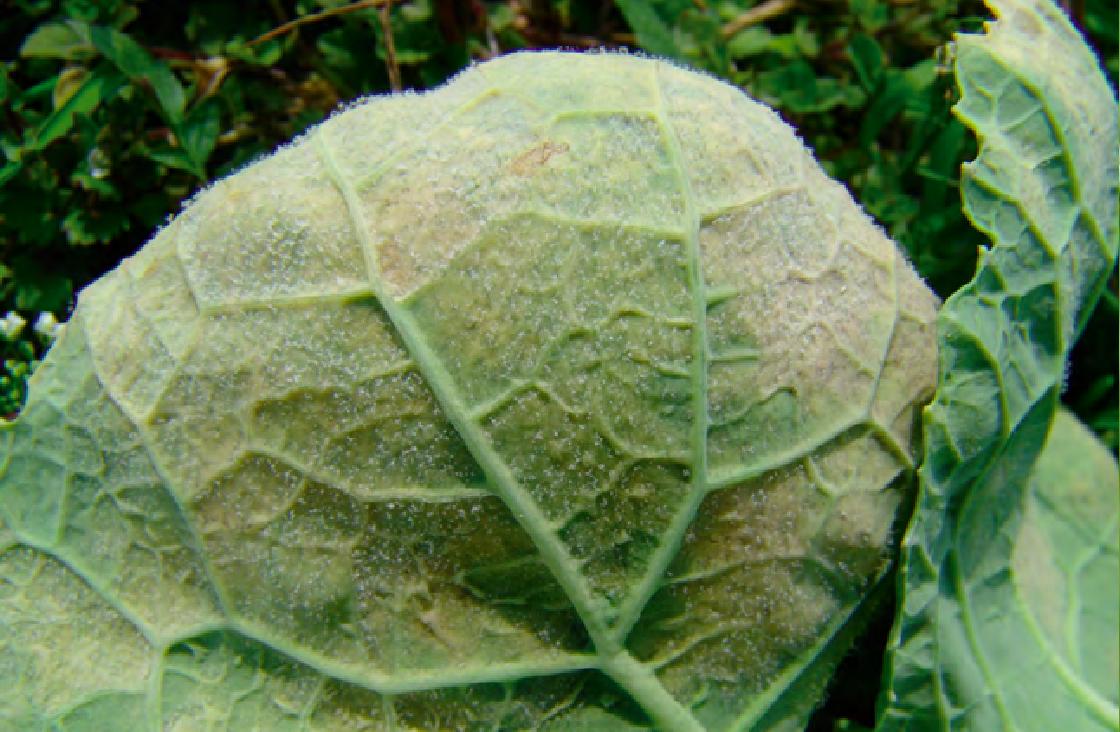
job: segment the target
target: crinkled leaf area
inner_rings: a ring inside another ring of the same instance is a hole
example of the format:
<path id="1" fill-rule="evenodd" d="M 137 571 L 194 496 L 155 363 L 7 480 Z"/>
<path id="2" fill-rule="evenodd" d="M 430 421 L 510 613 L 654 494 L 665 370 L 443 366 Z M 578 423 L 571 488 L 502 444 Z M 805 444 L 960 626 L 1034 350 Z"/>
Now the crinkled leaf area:
<path id="1" fill-rule="evenodd" d="M 820 169 L 777 116 L 721 83 L 654 61 L 610 55 L 525 54 L 481 65 L 435 93 L 372 100 L 333 117 L 303 140 L 206 191 L 137 255 L 83 293 L 74 318 L 39 371 L 25 413 L 2 430 L 0 630 L 0 719 L 22 727 L 149 729 L 749 729 L 803 721 L 887 564 L 895 515 L 912 477 L 911 433 L 916 407 L 932 393 L 934 301 L 891 243 Z"/>
<path id="2" fill-rule="evenodd" d="M 1088 472 L 1079 480 L 1060 479 L 1052 457 L 1044 455 L 1032 494 L 1031 472 L 1049 430 L 1054 451 L 1079 469 L 1093 464 L 1099 451 L 1081 437 L 1079 454 L 1065 441 L 1076 428 L 1063 416 L 1051 428 L 1069 352 L 1117 258 L 1117 104 L 1094 56 L 1059 9 L 1050 2 L 991 2 L 998 17 L 985 35 L 957 38 L 954 63 L 962 98 L 955 111 L 980 139 L 980 155 L 962 171 L 965 213 L 992 241 L 972 282 L 948 300 L 937 316 L 940 366 L 937 396 L 924 415 L 925 456 L 916 511 L 903 544 L 899 612 L 888 656 L 890 668 L 880 719 L 882 729 L 1118 729 L 1116 574 L 1115 570 L 1116 476 Z M 1100 514 L 1085 525 L 1083 502 L 1091 500 Z"/>

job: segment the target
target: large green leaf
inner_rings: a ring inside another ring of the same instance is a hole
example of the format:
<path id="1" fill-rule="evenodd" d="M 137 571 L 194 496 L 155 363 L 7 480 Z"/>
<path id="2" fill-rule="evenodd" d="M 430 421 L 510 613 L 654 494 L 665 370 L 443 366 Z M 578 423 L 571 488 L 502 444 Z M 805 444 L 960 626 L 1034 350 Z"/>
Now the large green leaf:
<path id="1" fill-rule="evenodd" d="M 803 723 L 889 562 L 896 512 L 913 486 L 912 426 L 934 382 L 934 301 L 894 246 L 823 172 L 778 117 L 731 87 L 661 62 L 618 55 L 525 54 L 481 64 L 438 92 L 369 101 L 331 118 L 308 137 L 212 187 L 132 259 L 82 293 L 73 318 L 35 376 L 25 412 L 1 430 L 0 516 L 7 527 L 0 559 L 0 671 L 0 718 L 19 727 L 275 729 L 754 729 Z"/>
<path id="2" fill-rule="evenodd" d="M 1112 267 L 1117 251 L 1117 103 L 1092 54 L 1061 12 L 1049 2 L 992 2 L 998 18 L 985 35 L 956 38 L 955 68 L 962 95 L 956 112 L 981 140 L 978 158 L 963 169 L 962 186 L 967 215 L 995 244 L 983 254 L 975 279 L 946 302 L 938 318 L 940 365 L 938 393 L 924 417 L 926 455 L 914 519 L 904 540 L 900 610 L 889 656 L 889 678 L 880 722 L 883 729 L 1116 729 L 1116 679 L 1103 683 L 1059 650 L 1069 636 L 1090 647 L 1110 649 L 1117 645 L 1116 623 L 1089 622 L 1076 610 L 1067 617 L 1066 638 L 1049 638 L 1020 589 L 1026 580 L 1016 558 L 1029 475 L 1055 413 L 1068 354 Z M 1070 603 L 1114 614 L 1112 587 L 1075 582 L 1068 587 Z M 1107 551 L 1108 535 L 1091 537 L 1085 552 Z M 1076 542 L 1061 542 L 1059 549 L 1077 551 Z"/>
<path id="3" fill-rule="evenodd" d="M 1117 701 L 1120 696 L 1120 581 L 1120 555 L 1118 529 L 1120 514 L 1120 476 L 1116 459 L 1108 449 L 1068 411 L 1062 408 L 1056 415 L 1045 446 L 1032 474 L 1022 521 L 1014 541 L 1011 569 L 1023 619 L 1041 650 L 1081 700 L 1104 721 L 1117 722 Z"/>

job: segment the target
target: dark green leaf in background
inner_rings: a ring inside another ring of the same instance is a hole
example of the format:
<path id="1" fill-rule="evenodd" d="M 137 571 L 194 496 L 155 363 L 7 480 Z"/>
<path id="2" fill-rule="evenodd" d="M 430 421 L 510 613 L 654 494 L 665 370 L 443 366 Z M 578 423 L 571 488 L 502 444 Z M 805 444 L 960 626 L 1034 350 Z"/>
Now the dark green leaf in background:
<path id="1" fill-rule="evenodd" d="M 651 4 L 646 0 L 616 0 L 617 5 L 636 35 L 639 43 L 643 48 L 653 54 L 668 58 L 680 58 L 681 54 L 673 37 L 672 31 L 664 21 L 659 17 Z"/>
<path id="2" fill-rule="evenodd" d="M 205 177 L 205 164 L 215 146 L 220 130 L 220 108 L 215 100 L 207 99 L 192 108 L 180 128 L 182 146 L 196 173 L 201 177 Z"/>
<path id="3" fill-rule="evenodd" d="M 30 149 L 39 150 L 70 131 L 76 114 L 89 114 L 108 98 L 115 94 L 122 80 L 121 75 L 108 65 L 99 65 L 89 72 L 84 74 L 78 86 L 60 106 L 56 107 L 50 115 L 39 125 L 34 134 Z"/>
<path id="4" fill-rule="evenodd" d="M 884 64 L 884 57 L 882 49 L 872 37 L 862 33 L 857 33 L 852 37 L 848 47 L 849 54 L 852 60 L 853 67 L 863 88 L 869 92 L 877 87 Z"/>
<path id="5" fill-rule="evenodd" d="M 85 24 L 74 20 L 61 23 L 48 23 L 38 27 L 25 39 L 20 48 L 20 56 L 26 58 L 42 58 L 74 61 L 87 59 L 95 53 L 90 36 L 89 27 Z"/>
<path id="6" fill-rule="evenodd" d="M 170 124 L 176 125 L 182 121 L 186 102 L 185 90 L 166 64 L 155 59 L 133 39 L 122 33 L 108 27 L 94 26 L 89 29 L 91 41 L 100 53 L 129 78 L 150 87 L 155 96 L 162 114 Z"/>

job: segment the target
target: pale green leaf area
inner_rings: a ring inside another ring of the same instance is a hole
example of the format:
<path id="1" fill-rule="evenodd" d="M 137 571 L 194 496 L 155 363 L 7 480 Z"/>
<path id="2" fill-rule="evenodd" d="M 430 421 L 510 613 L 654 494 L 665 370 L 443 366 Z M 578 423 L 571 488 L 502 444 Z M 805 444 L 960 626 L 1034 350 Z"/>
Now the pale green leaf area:
<path id="1" fill-rule="evenodd" d="M 368 100 L 338 114 L 291 146 L 210 188 L 130 260 L 83 292 L 74 316 L 36 374 L 25 412 L 2 430 L 0 599 L 0 727 L 78 730 L 741 730 L 803 725 L 890 563 L 898 508 L 912 499 L 916 409 L 933 395 L 935 301 L 897 251 L 774 113 L 720 82 L 656 61 L 623 56 L 540 53 L 505 57 L 476 67 L 436 92 Z"/>
<path id="2" fill-rule="evenodd" d="M 1060 409 L 1032 475 L 1021 525 L 1012 550 L 1011 573 L 1023 610 L 1023 620 L 1044 655 L 1049 656 L 1059 671 L 1077 685 L 1085 702 L 1094 704 L 1115 720 L 1120 696 L 1120 646 L 1115 640 L 1120 624 L 1120 555 L 1118 548 L 1118 519 L 1120 515 L 1120 477 L 1116 460 L 1107 448 L 1069 412 Z"/>
<path id="3" fill-rule="evenodd" d="M 1068 354 L 1114 264 L 1117 251 L 1117 102 L 1093 55 L 1060 11 L 1048 2 L 991 2 L 998 18 L 983 35 L 956 38 L 955 69 L 962 96 L 956 112 L 980 139 L 979 157 L 963 169 L 964 208 L 975 225 L 991 237 L 994 246 L 983 254 L 975 279 L 947 301 L 937 317 L 940 367 L 936 399 L 924 414 L 925 455 L 915 516 L 903 542 L 900 610 L 888 656 L 888 684 L 881 708 L 881 729 L 1003 730 L 1118 729 L 1117 657 L 1116 470 L 1065 415 L 1051 429 Z M 1038 466 L 1032 489 L 1031 471 L 1049 430 L 1053 445 Z"/>

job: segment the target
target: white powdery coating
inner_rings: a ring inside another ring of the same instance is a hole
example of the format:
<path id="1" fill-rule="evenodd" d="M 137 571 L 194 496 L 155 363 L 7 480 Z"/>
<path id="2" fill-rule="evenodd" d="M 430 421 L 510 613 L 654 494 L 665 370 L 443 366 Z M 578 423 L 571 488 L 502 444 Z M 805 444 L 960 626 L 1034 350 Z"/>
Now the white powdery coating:
<path id="1" fill-rule="evenodd" d="M 253 652 L 284 659 L 260 694 L 292 694 L 323 679 L 332 689 L 309 716 L 421 727 L 601 723 L 610 704 L 573 672 L 608 663 L 595 655 L 614 642 L 657 679 L 635 698 L 656 716 L 676 705 L 713 730 L 754 719 L 753 701 L 786 676 L 817 673 L 816 652 L 839 628 L 886 566 L 895 514 L 911 479 L 911 427 L 934 382 L 933 299 L 889 241 L 773 112 L 724 84 L 659 61 L 621 55 L 538 53 L 507 56 L 469 70 L 438 91 L 365 101 L 340 112 L 305 137 L 202 193 L 139 254 L 85 292 L 29 403 L 5 480 L 50 484 L 43 497 L 7 508 L 16 535 L 34 539 L 131 611 L 149 641 L 189 640 L 191 623 L 231 634 L 160 656 L 164 669 L 184 669 L 162 690 L 177 721 L 191 720 L 213 692 L 188 682 L 195 664 L 240 667 Z M 89 446 L 67 459 L 31 428 Z M 485 682 L 523 679 L 509 704 Z M 98 531 L 121 539 L 91 545 Z"/>

